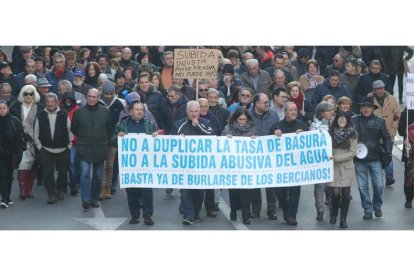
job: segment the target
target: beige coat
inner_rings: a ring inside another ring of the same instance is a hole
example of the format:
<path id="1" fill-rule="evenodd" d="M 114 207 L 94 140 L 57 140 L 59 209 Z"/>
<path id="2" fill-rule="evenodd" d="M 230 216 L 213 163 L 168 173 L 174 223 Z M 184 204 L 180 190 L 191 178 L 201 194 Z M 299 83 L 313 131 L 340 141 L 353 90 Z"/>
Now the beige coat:
<path id="1" fill-rule="evenodd" d="M 303 90 L 301 91 L 306 92 L 309 88 L 310 84 L 308 79 L 304 76 L 306 75 L 303 75 L 299 77 L 299 82 L 301 85 Z M 317 82 L 320 84 L 324 82 L 325 78 L 321 75 L 317 78 Z M 311 100 L 310 98 L 309 100 Z"/>
<path id="2" fill-rule="evenodd" d="M 385 92 L 385 98 L 384 102 L 383 107 L 381 107 L 377 100 L 373 95 L 373 91 L 367 95 L 374 98 L 374 105 L 378 106 L 378 109 L 374 110 L 374 114 L 384 119 L 385 120 L 387 129 L 391 137 L 391 138 L 393 142 L 398 128 L 399 118 L 400 120 L 401 112 L 400 107 L 395 98 L 387 92 Z"/>
<path id="3" fill-rule="evenodd" d="M 353 138 L 355 139 L 350 138 L 351 145 L 350 149 L 333 148 L 334 173 L 334 181 L 326 184 L 327 186 L 334 187 L 350 187 L 355 181 L 355 172 L 353 160 L 356 154 L 357 144 L 357 137 Z"/>

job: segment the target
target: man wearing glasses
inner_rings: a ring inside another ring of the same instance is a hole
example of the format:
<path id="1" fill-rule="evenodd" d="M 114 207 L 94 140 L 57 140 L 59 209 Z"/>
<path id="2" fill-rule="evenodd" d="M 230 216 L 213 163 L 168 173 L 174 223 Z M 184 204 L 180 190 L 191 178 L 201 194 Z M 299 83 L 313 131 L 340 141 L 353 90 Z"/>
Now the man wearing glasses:
<path id="1" fill-rule="evenodd" d="M 326 68 L 325 73 L 325 78 L 328 78 L 330 74 L 333 70 L 337 70 L 341 74 L 345 73 L 345 60 L 343 56 L 339 53 L 337 53 L 333 58 L 333 63 Z"/>
<path id="2" fill-rule="evenodd" d="M 240 101 L 229 106 L 228 110 L 230 113 L 231 114 L 238 108 L 242 106 L 243 106 L 248 110 L 250 109 L 252 101 L 253 93 L 251 89 L 244 87 L 240 89 L 238 100 Z"/>

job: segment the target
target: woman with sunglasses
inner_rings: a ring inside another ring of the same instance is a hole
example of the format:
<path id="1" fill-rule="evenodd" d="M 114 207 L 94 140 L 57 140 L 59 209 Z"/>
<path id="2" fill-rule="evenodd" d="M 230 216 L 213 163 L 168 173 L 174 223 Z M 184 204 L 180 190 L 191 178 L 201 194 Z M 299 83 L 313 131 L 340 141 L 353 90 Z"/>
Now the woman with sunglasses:
<path id="1" fill-rule="evenodd" d="M 40 96 L 33 85 L 25 85 L 21 90 L 16 101 L 13 102 L 10 107 L 10 113 L 19 119 L 22 123 L 24 133 L 23 134 L 27 149 L 23 152 L 23 156 L 18 168 L 18 179 L 20 191 L 20 199 L 33 198 L 33 186 L 36 170 L 35 161 L 34 128 L 34 123 L 37 116 L 37 113 L 41 111 L 42 107 L 37 104 L 40 100 Z"/>

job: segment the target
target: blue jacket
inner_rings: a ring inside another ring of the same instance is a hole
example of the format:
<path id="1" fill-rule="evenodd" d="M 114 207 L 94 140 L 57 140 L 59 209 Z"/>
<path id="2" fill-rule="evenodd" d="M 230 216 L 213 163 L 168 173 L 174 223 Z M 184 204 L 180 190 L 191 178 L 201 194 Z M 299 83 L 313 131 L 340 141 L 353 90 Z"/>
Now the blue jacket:
<path id="1" fill-rule="evenodd" d="M 338 86 L 334 88 L 329 85 L 329 79 L 326 79 L 325 81 L 317 86 L 314 92 L 311 102 L 314 107 L 316 107 L 318 103 L 320 103 L 321 102 L 323 97 L 327 95 L 333 95 L 336 101 L 341 97 L 346 96 L 350 98 L 351 96 L 348 90 L 345 86 L 340 80 L 340 82 Z"/>
<path id="2" fill-rule="evenodd" d="M 59 81 L 63 80 L 67 80 L 72 83 L 73 83 L 73 72 L 70 71 L 66 69 L 61 77 L 62 78 L 57 78 L 54 73 L 53 71 L 48 72 L 45 77 L 52 86 L 50 88 L 50 92 L 54 92 L 52 93 L 58 94 L 58 85 Z"/>

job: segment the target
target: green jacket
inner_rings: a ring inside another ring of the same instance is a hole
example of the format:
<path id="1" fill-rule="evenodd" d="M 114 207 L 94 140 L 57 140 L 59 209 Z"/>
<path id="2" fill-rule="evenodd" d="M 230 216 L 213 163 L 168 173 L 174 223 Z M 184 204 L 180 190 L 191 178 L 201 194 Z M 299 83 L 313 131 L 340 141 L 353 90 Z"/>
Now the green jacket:
<path id="1" fill-rule="evenodd" d="M 110 140 L 110 145 L 113 147 L 117 147 L 118 135 L 118 133 L 123 132 L 127 134 L 127 125 L 128 119 L 129 121 L 131 117 L 129 114 L 129 116 L 122 118 L 120 122 L 116 124 L 114 131 Z M 145 124 L 146 134 L 150 135 L 154 132 L 157 131 L 157 126 L 146 118 L 144 117 L 143 119 Z"/>

